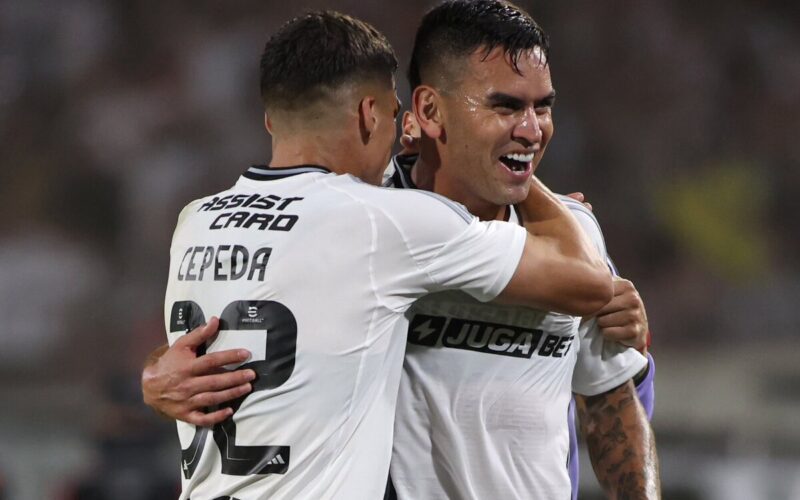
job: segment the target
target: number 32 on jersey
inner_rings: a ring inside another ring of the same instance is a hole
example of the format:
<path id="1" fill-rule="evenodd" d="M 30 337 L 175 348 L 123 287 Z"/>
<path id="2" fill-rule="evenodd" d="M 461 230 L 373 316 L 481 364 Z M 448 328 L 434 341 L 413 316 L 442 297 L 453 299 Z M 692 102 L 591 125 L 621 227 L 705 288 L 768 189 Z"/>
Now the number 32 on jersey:
<path id="1" fill-rule="evenodd" d="M 247 332 L 266 332 L 265 359 L 248 362 L 239 368 L 254 370 L 257 375 L 251 393 L 219 406 L 232 408 L 236 412 L 253 393 L 279 387 L 288 380 L 294 369 L 296 352 L 297 324 L 294 316 L 289 309 L 279 302 L 258 300 L 242 300 L 229 303 L 219 316 L 220 331 Z M 260 446 L 236 445 L 237 428 L 232 416 L 213 427 L 213 436 L 221 457 L 223 474 L 239 476 L 258 474 L 283 474 L 288 470 L 290 459 L 290 446 L 283 444 Z M 173 304 L 170 319 L 170 333 L 186 333 L 205 323 L 205 316 L 199 305 L 192 301 L 178 301 Z M 186 479 L 191 478 L 201 458 L 209 429 L 198 427 L 189 446 L 182 450 L 182 470 Z M 206 352 L 197 352 L 200 356 Z"/>

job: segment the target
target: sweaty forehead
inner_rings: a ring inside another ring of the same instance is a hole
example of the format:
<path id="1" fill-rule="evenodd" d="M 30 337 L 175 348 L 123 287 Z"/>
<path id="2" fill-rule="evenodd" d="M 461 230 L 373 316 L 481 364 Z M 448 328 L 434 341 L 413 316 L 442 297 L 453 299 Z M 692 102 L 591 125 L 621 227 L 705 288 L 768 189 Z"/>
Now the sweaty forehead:
<path id="1" fill-rule="evenodd" d="M 457 85 L 464 91 L 482 94 L 498 91 L 513 94 L 521 94 L 520 98 L 528 96 L 534 99 L 552 92 L 553 88 L 549 67 L 539 47 L 533 49 L 519 52 L 515 65 L 510 55 L 502 48 L 495 48 L 487 53 L 485 49 L 479 49 L 468 55 L 463 62 Z"/>

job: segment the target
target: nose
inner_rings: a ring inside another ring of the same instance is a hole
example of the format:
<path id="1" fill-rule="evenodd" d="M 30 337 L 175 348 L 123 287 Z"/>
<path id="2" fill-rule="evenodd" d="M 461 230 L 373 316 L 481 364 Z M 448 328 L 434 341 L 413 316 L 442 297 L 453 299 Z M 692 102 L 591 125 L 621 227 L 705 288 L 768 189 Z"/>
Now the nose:
<path id="1" fill-rule="evenodd" d="M 533 108 L 528 108 L 522 115 L 512 131 L 512 139 L 516 140 L 522 143 L 525 147 L 529 147 L 541 142 L 542 136 L 542 132 L 536 112 Z"/>

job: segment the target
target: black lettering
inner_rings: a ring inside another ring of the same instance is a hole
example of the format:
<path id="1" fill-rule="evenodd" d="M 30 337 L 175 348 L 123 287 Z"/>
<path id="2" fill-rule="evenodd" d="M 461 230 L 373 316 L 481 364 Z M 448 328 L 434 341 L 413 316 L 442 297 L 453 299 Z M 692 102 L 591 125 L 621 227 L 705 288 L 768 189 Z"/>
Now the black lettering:
<path id="1" fill-rule="evenodd" d="M 270 230 L 287 231 L 291 230 L 299 218 L 297 215 L 292 215 L 280 214 L 275 220 L 273 224 L 269 228 Z"/>
<path id="2" fill-rule="evenodd" d="M 548 356 L 552 355 L 559 340 L 559 336 L 548 335 L 545 339 L 540 348 L 538 354 L 541 356 Z"/>
<path id="3" fill-rule="evenodd" d="M 227 208 L 235 208 L 240 206 L 244 203 L 248 196 L 244 194 L 234 195 L 233 197 L 226 207 Z"/>
<path id="4" fill-rule="evenodd" d="M 217 201 L 211 209 L 212 210 L 216 211 L 224 209 L 226 206 L 228 201 L 234 195 L 227 195 L 217 200 Z"/>
<path id="5" fill-rule="evenodd" d="M 263 230 L 266 229 L 274 217 L 274 216 L 270 214 L 260 213 L 251 213 L 249 219 L 244 223 L 244 227 L 248 229 L 254 224 L 259 224 L 259 229 Z M 246 214 L 246 212 L 242 212 Z"/>
<path id="6" fill-rule="evenodd" d="M 214 271 L 214 281 L 227 281 L 227 276 L 221 273 L 222 267 L 221 255 L 223 251 L 227 251 L 230 249 L 230 245 L 222 245 L 218 247 L 217 254 L 215 262 Z"/>
<path id="7" fill-rule="evenodd" d="M 257 194 L 253 194 L 255 195 L 251 195 L 242 205 L 242 207 L 247 207 L 259 198 L 259 195 Z"/>
<path id="8" fill-rule="evenodd" d="M 214 252 L 214 248 L 210 246 L 206 248 L 203 257 L 202 263 L 200 269 L 199 268 L 198 280 L 202 280 L 204 273 L 205 269 L 209 268 L 213 262 Z"/>
<path id="9" fill-rule="evenodd" d="M 189 281 L 194 281 L 197 279 L 195 275 L 190 274 L 192 270 L 195 266 L 194 260 L 195 256 L 205 247 L 199 246 L 193 248 L 192 254 L 189 260 L 185 274 L 184 280 Z"/>
<path id="10" fill-rule="evenodd" d="M 273 195 L 268 195 L 266 196 L 260 197 L 257 201 L 253 202 L 250 206 L 257 209 L 269 209 L 275 206 L 276 202 L 281 200 L 281 198 L 277 196 Z"/>
<path id="11" fill-rule="evenodd" d="M 251 268 L 247 279 L 252 280 L 255 273 L 257 270 L 259 273 L 258 281 L 263 281 L 267 264 L 271 253 L 271 248 L 265 247 L 266 248 L 261 248 L 256 251 L 253 256 Z"/>
<path id="12" fill-rule="evenodd" d="M 182 281 L 186 278 L 185 277 L 181 270 L 183 267 L 186 258 L 192 250 L 192 247 L 189 247 L 183 257 L 180 264 L 178 272 L 178 281 Z"/>
<path id="13" fill-rule="evenodd" d="M 197 210 L 200 211 L 207 211 L 217 202 L 219 198 L 218 197 L 214 197 L 209 201 L 201 205 L 201 207 Z"/>
<path id="14" fill-rule="evenodd" d="M 301 197 L 288 197 L 290 198 L 285 198 L 281 204 L 277 207 L 277 210 L 283 210 L 291 203 L 295 201 L 298 201 L 304 199 Z"/>
<path id="15" fill-rule="evenodd" d="M 559 341 L 553 353 L 553 357 L 563 357 L 568 351 L 574 336 L 563 336 L 565 337 L 560 337 Z"/>
<path id="16" fill-rule="evenodd" d="M 218 216 L 212 223 L 210 227 L 210 229 L 214 230 L 215 229 L 222 229 L 223 227 L 221 221 L 231 215 L 230 213 L 223 213 Z"/>
<path id="17" fill-rule="evenodd" d="M 243 222 L 246 220 L 249 214 L 248 212 L 240 211 L 241 212 L 236 212 L 232 214 L 226 223 L 224 227 L 227 228 L 232 224 L 237 228 L 241 227 Z"/>
<path id="18" fill-rule="evenodd" d="M 234 280 L 242 278 L 245 274 L 247 270 L 249 259 L 249 252 L 244 246 L 238 245 L 234 245 L 231 255 L 231 270 L 230 279 Z M 239 262 L 240 257 L 242 264 L 241 269 L 237 270 Z"/>

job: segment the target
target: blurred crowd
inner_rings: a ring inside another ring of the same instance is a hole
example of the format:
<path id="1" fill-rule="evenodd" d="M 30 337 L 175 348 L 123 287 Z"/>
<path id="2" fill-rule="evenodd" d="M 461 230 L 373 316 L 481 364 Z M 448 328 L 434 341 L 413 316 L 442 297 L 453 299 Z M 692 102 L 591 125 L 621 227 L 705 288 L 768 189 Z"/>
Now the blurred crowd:
<path id="1" fill-rule="evenodd" d="M 404 73 L 417 21 L 432 2 L 278 1 L 182 2 L 83 0 L 5 0 L 0 2 L 0 273 L 0 376 L 3 398 L 11 406 L 0 421 L 8 434 L 48 436 L 30 428 L 39 424 L 75 437 L 78 452 L 62 455 L 66 479 L 47 492 L 63 499 L 139 498 L 110 493 L 146 476 L 154 489 L 140 498 L 173 497 L 179 470 L 162 448 L 178 451 L 173 426 L 158 420 L 139 404 L 138 373 L 146 353 L 165 341 L 162 309 L 171 233 L 180 208 L 193 198 L 228 187 L 248 165 L 269 161 L 269 139 L 264 130 L 258 87 L 258 59 L 268 33 L 304 8 L 333 8 L 362 17 L 387 34 L 401 58 L 398 86 L 402 102 L 409 102 Z M 552 36 L 551 68 L 558 97 L 555 109 L 556 133 L 539 173 L 556 191 L 585 191 L 603 227 L 611 254 L 624 275 L 636 282 L 649 311 L 655 353 L 749 342 L 760 336 L 796 342 L 800 323 L 800 218 L 796 217 L 800 188 L 800 25 L 793 1 L 706 0 L 521 2 Z M 9 473 L 14 454 L 0 444 L 0 490 L 37 491 Z M 93 472 L 113 465 L 121 470 L 137 472 L 93 485 Z"/>

